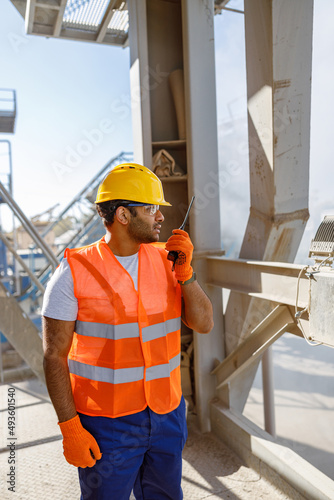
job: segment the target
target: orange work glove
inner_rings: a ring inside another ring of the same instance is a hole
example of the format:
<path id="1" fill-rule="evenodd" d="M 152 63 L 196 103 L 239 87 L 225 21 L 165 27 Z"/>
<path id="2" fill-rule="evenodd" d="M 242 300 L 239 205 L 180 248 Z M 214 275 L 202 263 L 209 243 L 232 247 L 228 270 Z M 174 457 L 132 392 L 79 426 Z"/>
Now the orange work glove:
<path id="1" fill-rule="evenodd" d="M 191 263 L 193 251 L 193 245 L 187 232 L 179 229 L 175 229 L 172 236 L 168 240 L 165 247 L 167 251 L 175 251 L 178 253 L 178 257 L 175 262 L 175 276 L 178 281 L 185 281 L 191 278 L 193 274 L 193 270 L 191 266 Z"/>
<path id="2" fill-rule="evenodd" d="M 77 467 L 85 468 L 94 466 L 97 460 L 101 459 L 102 455 L 95 439 L 88 431 L 83 428 L 78 415 L 75 416 L 75 417 L 67 421 L 59 423 L 58 424 L 61 430 L 63 437 L 63 443 L 64 455 L 68 463 Z M 94 459 L 91 453 L 93 453 Z"/>

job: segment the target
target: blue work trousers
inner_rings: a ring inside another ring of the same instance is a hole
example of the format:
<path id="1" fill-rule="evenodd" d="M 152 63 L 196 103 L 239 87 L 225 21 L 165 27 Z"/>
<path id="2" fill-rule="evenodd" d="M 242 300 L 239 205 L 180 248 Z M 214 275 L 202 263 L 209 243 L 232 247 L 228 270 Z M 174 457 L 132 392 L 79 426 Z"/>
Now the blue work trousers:
<path id="1" fill-rule="evenodd" d="M 129 500 L 132 489 L 137 500 L 182 500 L 183 496 L 181 487 L 182 465 L 182 452 L 187 436 L 184 398 L 182 397 L 180 405 L 173 411 L 167 414 L 161 415 L 154 412 L 148 407 L 142 412 L 118 418 L 96 417 L 79 414 L 83 427 L 93 435 L 98 443 L 103 457 L 91 468 L 79 468 L 79 478 L 81 490 L 81 500 Z"/>

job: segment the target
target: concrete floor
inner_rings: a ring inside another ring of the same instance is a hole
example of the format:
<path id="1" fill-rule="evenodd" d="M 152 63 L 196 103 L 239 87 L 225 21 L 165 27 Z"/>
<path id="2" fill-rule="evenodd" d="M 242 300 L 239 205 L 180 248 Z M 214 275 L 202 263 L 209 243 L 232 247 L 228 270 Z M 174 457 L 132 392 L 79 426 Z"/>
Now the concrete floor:
<path id="1" fill-rule="evenodd" d="M 0 385 L 0 496 L 1 500 L 78 500 L 80 496 L 77 478 L 77 470 L 66 462 L 62 454 L 62 444 L 55 413 L 44 388 L 35 378 L 14 383 Z M 251 469 L 244 465 L 240 459 L 220 441 L 211 434 L 201 434 L 196 427 L 196 416 L 188 415 L 189 436 L 184 450 L 183 471 L 183 488 L 185 500 L 208 500 L 223 499 L 238 500 L 283 499 L 287 498 Z M 8 389 L 12 391 L 11 387 L 15 389 L 16 412 L 14 437 L 9 436 L 7 403 Z M 7 446 L 12 440 L 16 436 L 15 465 L 15 492 L 8 491 L 7 475 L 10 471 L 10 450 Z"/>
<path id="2" fill-rule="evenodd" d="M 293 450 L 329 477 L 334 479 L 334 432 L 333 428 L 334 416 L 334 349 L 323 346 L 310 347 L 305 340 L 290 334 L 286 334 L 273 345 L 273 358 L 276 428 L 278 441 Z M 263 429 L 264 427 L 261 364 L 260 365 L 243 414 Z"/>

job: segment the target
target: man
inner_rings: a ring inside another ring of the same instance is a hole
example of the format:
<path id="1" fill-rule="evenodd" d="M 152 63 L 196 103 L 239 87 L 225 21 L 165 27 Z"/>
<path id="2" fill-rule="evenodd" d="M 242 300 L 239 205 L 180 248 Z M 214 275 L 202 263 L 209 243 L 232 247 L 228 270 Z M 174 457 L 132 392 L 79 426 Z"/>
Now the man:
<path id="1" fill-rule="evenodd" d="M 209 333 L 213 326 L 211 303 L 197 282 L 191 266 L 193 246 L 187 232 L 175 229 L 164 249 L 156 245 L 164 218 L 158 206 L 171 206 L 165 201 L 161 182 L 158 177 L 146 167 L 136 164 L 122 164 L 112 170 L 98 188 L 96 206 L 106 228 L 106 234 L 100 241 L 79 249 L 67 249 L 63 260 L 48 285 L 43 304 L 43 322 L 44 366 L 48 390 L 59 420 L 66 460 L 78 468 L 82 500 L 128 500 L 133 489 L 136 500 L 182 500 L 181 479 L 182 450 L 187 436 L 184 400 L 181 393 L 180 368 L 180 320 L 199 333 Z M 178 252 L 174 272 L 166 250 Z"/>

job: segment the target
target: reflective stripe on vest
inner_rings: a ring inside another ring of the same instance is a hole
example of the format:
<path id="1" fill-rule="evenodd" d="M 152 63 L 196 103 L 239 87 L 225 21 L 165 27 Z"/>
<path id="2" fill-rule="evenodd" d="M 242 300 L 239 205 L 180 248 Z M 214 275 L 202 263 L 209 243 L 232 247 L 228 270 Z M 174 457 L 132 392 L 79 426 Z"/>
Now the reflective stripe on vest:
<path id="1" fill-rule="evenodd" d="M 83 363 L 70 359 L 68 361 L 70 373 L 89 379 L 101 382 L 106 382 L 114 384 L 119 384 L 133 382 L 143 379 L 144 371 L 144 367 L 139 367 L 119 369 L 115 370 L 110 368 L 96 366 Z"/>
<path id="2" fill-rule="evenodd" d="M 95 366 L 69 359 L 68 362 L 70 373 L 92 380 L 102 382 L 106 382 L 114 384 L 119 384 L 139 381 L 144 378 L 144 367 L 139 367 L 119 369 L 115 370 L 110 368 Z M 169 363 L 153 366 L 146 369 L 146 381 L 169 377 L 171 372 L 180 365 L 180 354 L 178 354 L 169 361 Z"/>
<path id="3" fill-rule="evenodd" d="M 87 336 L 104 338 L 108 339 L 117 340 L 128 338 L 134 338 L 139 337 L 139 327 L 138 323 L 128 323 L 116 325 L 102 323 L 98 323 L 81 321 L 76 321 L 76 326 L 75 330 L 77 334 Z"/>
<path id="4" fill-rule="evenodd" d="M 149 381 L 162 378 L 169 377 L 171 372 L 180 365 L 180 354 L 177 354 L 176 356 L 169 360 L 169 363 L 165 364 L 158 365 L 147 368 L 146 373 L 146 381 Z"/>
<path id="5" fill-rule="evenodd" d="M 100 323 L 77 321 L 76 324 L 76 333 L 82 335 L 117 340 L 128 338 L 134 338 L 139 337 L 139 328 L 138 323 L 130 323 L 115 325 Z M 157 339 L 180 329 L 181 327 L 181 318 L 179 317 L 142 328 L 142 336 L 143 342 L 145 342 Z"/>
<path id="6" fill-rule="evenodd" d="M 152 340 L 165 336 L 169 333 L 179 330 L 181 327 L 181 319 L 179 316 L 178 318 L 174 318 L 161 323 L 156 324 L 146 327 L 142 328 L 142 336 L 143 342 L 151 341 Z"/>

